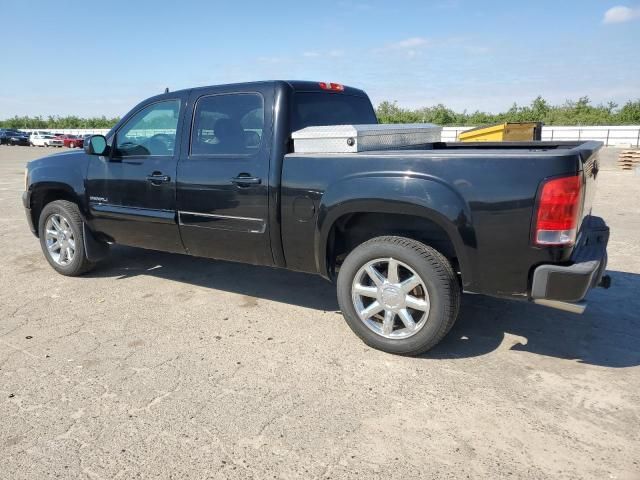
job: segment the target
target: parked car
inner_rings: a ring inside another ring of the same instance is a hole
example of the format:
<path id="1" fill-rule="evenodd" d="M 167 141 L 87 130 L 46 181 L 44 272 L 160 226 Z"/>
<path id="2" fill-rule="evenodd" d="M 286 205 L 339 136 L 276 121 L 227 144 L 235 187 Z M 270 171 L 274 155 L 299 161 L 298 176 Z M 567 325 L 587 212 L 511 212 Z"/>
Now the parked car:
<path id="1" fill-rule="evenodd" d="M 62 140 L 65 147 L 72 148 L 77 148 L 75 147 L 81 148 L 83 147 L 84 139 L 76 135 L 67 134 L 63 134 L 57 138 Z"/>
<path id="2" fill-rule="evenodd" d="M 35 131 L 37 132 L 32 132 L 29 138 L 30 144 L 33 146 L 50 147 L 48 146 L 58 147 L 62 147 L 64 144 L 62 139 L 56 138 L 53 134 L 45 133 L 47 132 Z"/>
<path id="3" fill-rule="evenodd" d="M 23 146 L 29 146 L 29 139 L 27 133 L 16 130 L 10 129 L 0 129 L 0 144 L 12 145 Z"/>
<path id="4" fill-rule="evenodd" d="M 582 300 L 592 286 L 608 286 L 609 278 L 604 274 L 609 230 L 602 219 L 590 214 L 599 168 L 599 142 L 447 143 L 436 141 L 410 146 L 385 147 L 386 137 L 363 125 L 377 123 L 374 109 L 364 91 L 336 84 L 276 81 L 206 87 L 166 93 L 141 102 L 106 135 L 92 135 L 81 151 L 73 151 L 28 162 L 23 200 L 30 229 L 39 238 L 45 259 L 62 275 L 81 275 L 106 256 L 112 243 L 314 273 L 336 282 L 339 306 L 350 328 L 370 346 L 397 354 L 417 354 L 430 349 L 444 337 L 457 319 L 462 291 L 533 302 L 578 313 L 586 307 Z M 398 133 L 411 132 L 409 126 L 396 125 Z M 358 151 L 367 141 L 375 150 Z M 363 131 L 373 134 L 371 139 L 359 136 Z M 299 149 L 297 140 L 310 140 Z M 146 129 L 152 118 L 154 130 Z"/>

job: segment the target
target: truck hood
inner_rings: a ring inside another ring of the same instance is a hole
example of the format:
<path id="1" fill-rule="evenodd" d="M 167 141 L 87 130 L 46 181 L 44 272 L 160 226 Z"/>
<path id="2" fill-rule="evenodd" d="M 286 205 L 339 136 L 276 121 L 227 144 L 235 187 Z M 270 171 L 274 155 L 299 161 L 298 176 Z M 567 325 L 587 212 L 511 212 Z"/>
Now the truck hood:
<path id="1" fill-rule="evenodd" d="M 83 150 L 74 150 L 70 151 L 64 151 L 33 160 L 27 164 L 29 185 L 48 183 L 46 184 L 53 184 L 66 185 L 77 192 L 83 189 L 84 181 L 88 169 L 90 158 Z"/>
<path id="2" fill-rule="evenodd" d="M 89 158 L 90 157 L 81 150 L 72 150 L 70 151 L 66 151 L 58 152 L 30 161 L 27 165 L 29 169 L 53 166 L 55 165 L 64 168 L 64 166 L 73 164 L 75 166 L 80 163 L 87 163 Z"/>

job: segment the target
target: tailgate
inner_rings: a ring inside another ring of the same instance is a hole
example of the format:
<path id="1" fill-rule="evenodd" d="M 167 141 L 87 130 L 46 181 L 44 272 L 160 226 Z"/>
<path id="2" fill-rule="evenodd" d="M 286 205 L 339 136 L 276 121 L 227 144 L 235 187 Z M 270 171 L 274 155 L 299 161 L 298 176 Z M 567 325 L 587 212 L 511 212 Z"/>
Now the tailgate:
<path id="1" fill-rule="evenodd" d="M 577 148 L 581 159 L 584 178 L 584 196 L 582 216 L 582 221 L 587 216 L 591 215 L 592 207 L 596 189 L 596 182 L 600 167 L 599 160 L 599 152 L 602 147 L 602 143 L 598 142 L 586 142 Z"/>

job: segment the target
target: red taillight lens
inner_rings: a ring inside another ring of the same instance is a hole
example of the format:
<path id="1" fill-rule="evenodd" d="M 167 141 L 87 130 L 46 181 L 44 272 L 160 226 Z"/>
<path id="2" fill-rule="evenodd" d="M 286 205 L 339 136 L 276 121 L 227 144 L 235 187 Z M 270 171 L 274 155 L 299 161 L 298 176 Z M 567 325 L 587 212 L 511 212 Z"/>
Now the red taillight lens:
<path id="1" fill-rule="evenodd" d="M 582 182 L 579 175 L 548 180 L 543 186 L 538 206 L 534 237 L 534 242 L 539 245 L 571 245 L 575 240 L 579 213 L 582 195 Z"/>
<path id="2" fill-rule="evenodd" d="M 335 83 L 319 82 L 320 89 L 321 88 L 325 90 L 338 91 L 344 91 L 344 86 L 340 84 Z"/>

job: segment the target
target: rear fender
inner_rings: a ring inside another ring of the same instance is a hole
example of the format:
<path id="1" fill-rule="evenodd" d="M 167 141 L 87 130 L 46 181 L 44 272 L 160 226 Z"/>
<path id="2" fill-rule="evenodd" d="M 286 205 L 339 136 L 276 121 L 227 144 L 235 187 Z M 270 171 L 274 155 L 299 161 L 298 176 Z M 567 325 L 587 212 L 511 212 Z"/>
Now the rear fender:
<path id="1" fill-rule="evenodd" d="M 377 174 L 357 174 L 346 178 L 330 186 L 323 195 L 320 203 L 314 244 L 316 268 L 325 277 L 329 277 L 329 269 L 327 263 L 327 246 L 331 230 L 337 220 L 342 216 L 353 213 L 378 213 L 403 214 L 423 217 L 435 223 L 445 231 L 454 246 L 465 284 L 471 283 L 467 250 L 476 246 L 475 234 L 472 225 L 470 209 L 458 191 L 440 179 L 419 173 L 393 172 L 385 172 Z"/>

